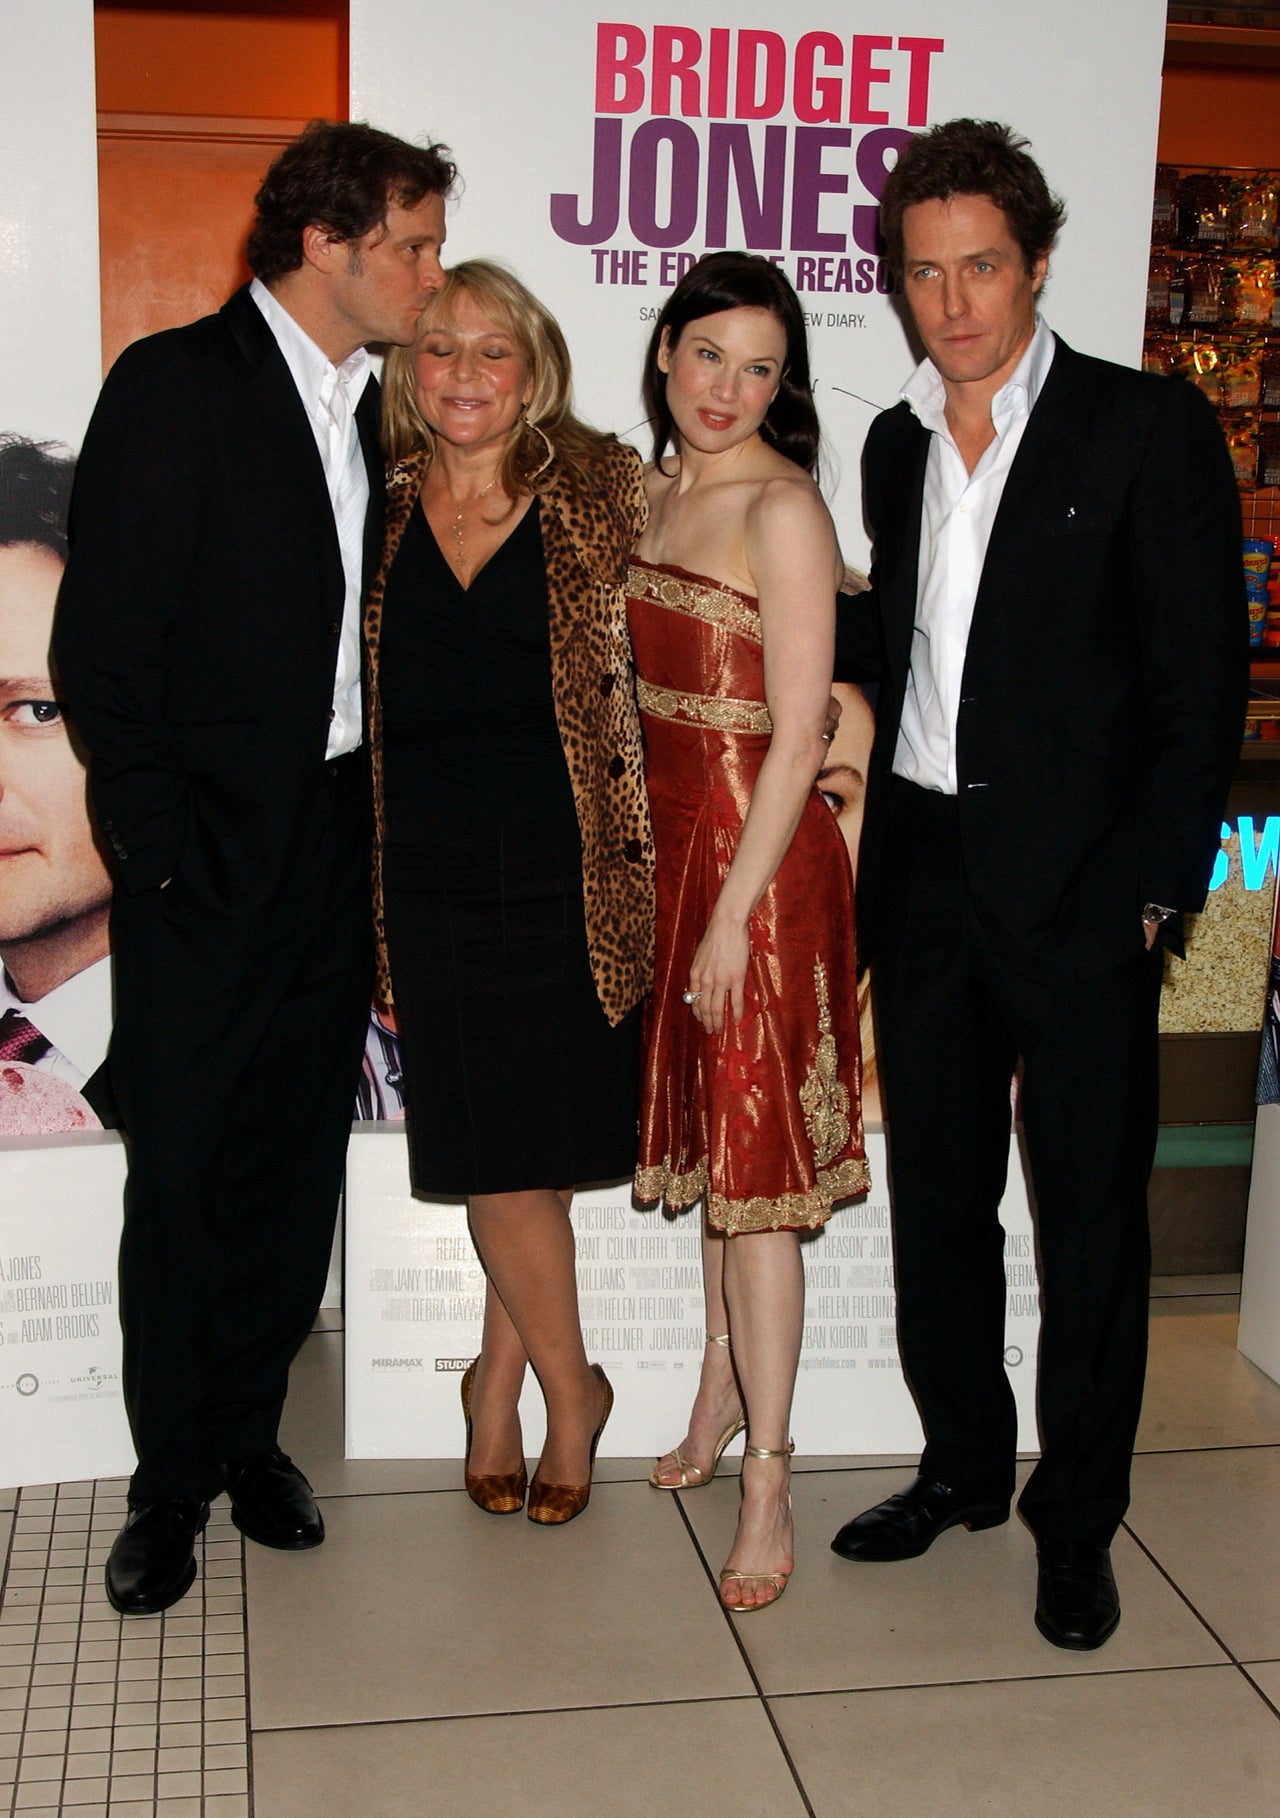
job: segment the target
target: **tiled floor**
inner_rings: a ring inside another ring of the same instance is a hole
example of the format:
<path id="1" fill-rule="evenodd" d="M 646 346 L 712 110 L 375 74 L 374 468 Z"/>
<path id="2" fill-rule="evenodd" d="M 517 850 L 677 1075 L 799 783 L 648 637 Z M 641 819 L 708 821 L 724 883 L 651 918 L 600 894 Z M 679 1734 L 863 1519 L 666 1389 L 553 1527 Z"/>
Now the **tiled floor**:
<path id="1" fill-rule="evenodd" d="M 243 1818 L 249 1807 L 242 1543 L 222 1504 L 203 1536 L 200 1578 L 186 1600 L 159 1618 L 123 1624 L 106 1604 L 101 1588 L 103 1561 L 126 1508 L 123 1481 L 27 1488 L 16 1495 L 16 1513 L 2 1515 L 8 1557 L 0 1609 L 0 1809 L 32 1818 L 61 1812 L 147 1818 L 158 1811 L 168 1818 Z"/>
<path id="2" fill-rule="evenodd" d="M 197 1590 L 165 1618 L 120 1623 L 100 1596 L 101 1560 L 123 1506 L 118 1483 L 0 1492 L 0 1548 L 8 1548 L 0 1618 L 0 1813 L 185 1818 L 470 1818 L 508 1809 L 526 1818 L 646 1818 L 673 1805 L 704 1818 L 933 1818 L 1275 1818 L 1280 1811 L 1280 1389 L 1235 1352 L 1235 1281 L 1158 1283 L 1149 1382 L 1130 1516 L 1114 1550 L 1125 1615 L 1114 1641 L 1093 1656 L 1056 1651 L 1033 1630 L 1034 1548 L 1022 1525 L 944 1536 L 925 1558 L 900 1566 L 852 1567 L 826 1549 L 835 1526 L 904 1478 L 893 1461 L 796 1461 L 797 1575 L 777 1610 L 736 1622 L 718 1609 L 713 1580 L 733 1527 L 736 1489 L 732 1474 L 696 1495 L 658 1496 L 645 1485 L 648 1462 L 606 1462 L 588 1515 L 562 1532 L 483 1516 L 463 1496 L 455 1463 L 347 1463 L 340 1458 L 340 1331 L 317 1331 L 298 1362 L 285 1437 L 322 1494 L 330 1538 L 319 1553 L 293 1556 L 245 1547 L 216 1506 Z"/>

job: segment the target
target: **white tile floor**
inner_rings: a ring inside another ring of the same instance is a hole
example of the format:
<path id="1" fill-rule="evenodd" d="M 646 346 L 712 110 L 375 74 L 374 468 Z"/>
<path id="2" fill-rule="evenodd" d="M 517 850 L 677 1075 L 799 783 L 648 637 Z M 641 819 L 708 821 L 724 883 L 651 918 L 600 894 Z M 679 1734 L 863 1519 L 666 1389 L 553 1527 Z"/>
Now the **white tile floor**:
<path id="1" fill-rule="evenodd" d="M 165 1818 L 241 1818 L 249 1812 L 248 1752 L 242 1543 L 223 1506 L 216 1510 L 202 1541 L 200 1578 L 187 1599 L 159 1618 L 125 1623 L 109 1609 L 101 1589 L 103 1562 L 126 1509 L 123 1481 L 29 1487 L 17 1495 L 0 1604 L 0 1807 L 29 1818 L 62 1812 L 130 1818 L 162 1812 Z"/>
<path id="2" fill-rule="evenodd" d="M 646 1818 L 673 1805 L 704 1818 L 934 1818 L 1275 1818 L 1280 1811 L 1280 1389 L 1235 1352 L 1235 1280 L 1157 1283 L 1149 1382 L 1129 1517 L 1113 1551 L 1125 1612 L 1116 1638 L 1096 1655 L 1053 1650 L 1033 1629 L 1034 1548 L 1023 1526 L 945 1535 L 924 1559 L 897 1566 L 852 1567 L 827 1551 L 835 1526 L 904 1479 L 888 1460 L 796 1460 L 797 1575 L 776 1610 L 736 1622 L 719 1610 L 713 1582 L 735 1519 L 734 1476 L 677 1499 L 648 1490 L 648 1461 L 608 1461 L 586 1516 L 561 1532 L 481 1515 L 462 1494 L 456 1463 L 347 1463 L 340 1458 L 340 1331 L 317 1331 L 298 1360 L 284 1438 L 322 1495 L 330 1538 L 317 1554 L 285 1555 L 245 1546 L 216 1504 L 196 1590 L 164 1618 L 120 1622 L 101 1597 L 101 1562 L 123 1512 L 122 1484 L 62 1485 L 0 1495 L 0 1814 L 128 1818 L 466 1818 L 508 1809 L 526 1818 Z"/>

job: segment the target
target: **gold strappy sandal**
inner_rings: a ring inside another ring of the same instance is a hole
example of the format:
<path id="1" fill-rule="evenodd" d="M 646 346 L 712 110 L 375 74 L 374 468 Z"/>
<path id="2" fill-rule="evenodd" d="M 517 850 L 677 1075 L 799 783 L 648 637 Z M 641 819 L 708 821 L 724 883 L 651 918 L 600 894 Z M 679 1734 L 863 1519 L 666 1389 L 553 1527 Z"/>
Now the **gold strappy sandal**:
<path id="1" fill-rule="evenodd" d="M 732 1604 L 720 1599 L 723 1608 L 736 1615 L 748 1614 L 771 1607 L 781 1598 L 789 1581 L 791 1573 L 733 1570 L 726 1568 L 719 1571 L 718 1582 L 721 1587 L 728 1583 L 749 1581 L 768 1582 L 776 1586 L 776 1594 L 762 1602 L 751 1604 Z M 794 1454 L 795 1447 L 793 1439 L 785 1449 L 772 1449 L 747 1446 L 743 1456 L 760 1459 L 789 1458 Z M 788 1509 L 792 1503 L 788 1490 Z"/>
<path id="2" fill-rule="evenodd" d="M 740 1414 L 722 1433 L 717 1440 L 710 1469 L 706 1471 L 686 1460 L 679 1446 L 663 1457 L 673 1459 L 680 1472 L 679 1482 L 662 1482 L 657 1473 L 664 1459 L 659 1459 L 649 1479 L 650 1486 L 660 1490 L 673 1491 L 703 1487 L 712 1480 L 727 1446 L 746 1427 L 745 1415 Z M 726 1334 L 708 1334 L 706 1342 L 730 1350 L 730 1336 Z"/>

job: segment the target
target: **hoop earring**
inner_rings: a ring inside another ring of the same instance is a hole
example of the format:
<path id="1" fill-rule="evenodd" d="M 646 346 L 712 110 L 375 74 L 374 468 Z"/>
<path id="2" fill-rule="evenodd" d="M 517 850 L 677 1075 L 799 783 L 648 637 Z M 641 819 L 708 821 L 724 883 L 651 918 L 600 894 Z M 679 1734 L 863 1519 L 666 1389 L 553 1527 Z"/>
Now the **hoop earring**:
<path id="1" fill-rule="evenodd" d="M 525 427 L 527 431 L 537 436 L 543 445 L 546 451 L 545 457 L 529 477 L 529 484 L 538 479 L 555 458 L 555 449 L 550 439 L 538 424 L 526 418 Z"/>

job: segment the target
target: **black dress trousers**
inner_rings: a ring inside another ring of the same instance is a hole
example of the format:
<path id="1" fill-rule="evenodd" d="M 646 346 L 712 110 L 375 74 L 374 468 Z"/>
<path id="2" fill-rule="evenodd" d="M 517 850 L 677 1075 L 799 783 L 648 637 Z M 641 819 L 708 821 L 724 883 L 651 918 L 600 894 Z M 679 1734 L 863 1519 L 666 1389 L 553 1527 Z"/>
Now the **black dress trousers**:
<path id="1" fill-rule="evenodd" d="M 1090 976 L 1064 979 L 1016 971 L 985 939 L 966 892 L 956 800 L 894 778 L 889 783 L 880 890 L 899 909 L 876 950 L 874 968 L 880 1061 L 891 1148 L 899 1327 L 904 1366 L 927 1433 L 921 1471 L 963 1492 L 1004 1497 L 1014 1488 L 1016 1414 L 1003 1363 L 1005 1314 L 1004 1235 L 997 1216 L 1009 1155 L 1011 1076 L 1019 1056 L 1023 1063 L 1022 1115 L 1035 1199 L 1043 1309 L 1039 1378 L 1040 1455 L 1019 1507 L 1038 1536 L 1108 1543 L 1128 1504 L 1130 1465 L 1145 1375 L 1149 1261 L 1146 1191 L 1157 1131 L 1157 1022 L 1162 954 L 1144 950 L 1135 906 L 1133 957 Z"/>
<path id="2" fill-rule="evenodd" d="M 274 1444 L 292 1358 L 306 1335 L 323 1292 L 371 996 L 368 772 L 364 751 L 321 765 L 300 780 L 299 835 L 278 883 L 264 901 L 243 881 L 228 893 L 213 848 L 205 853 L 194 830 L 172 882 L 163 890 L 117 895 L 112 916 L 118 1009 L 108 1060 L 131 1151 L 121 1265 L 125 1397 L 140 1460 L 132 1495 L 210 1495 L 222 1487 L 218 1460 L 265 1451 Z"/>

